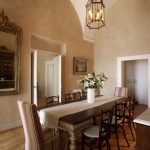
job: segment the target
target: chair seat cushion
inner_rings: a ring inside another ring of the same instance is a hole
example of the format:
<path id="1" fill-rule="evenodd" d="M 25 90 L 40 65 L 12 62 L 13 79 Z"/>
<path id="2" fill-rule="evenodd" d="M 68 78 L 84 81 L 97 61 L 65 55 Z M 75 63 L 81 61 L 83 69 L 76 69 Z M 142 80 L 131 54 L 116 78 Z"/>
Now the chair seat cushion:
<path id="1" fill-rule="evenodd" d="M 93 138 L 99 138 L 99 126 L 92 126 L 88 128 L 83 131 L 83 134 L 88 137 Z"/>
<path id="2" fill-rule="evenodd" d="M 92 126 L 88 128 L 83 131 L 84 136 L 91 138 L 99 138 L 99 131 L 100 127 L 98 126 Z M 104 136 L 107 134 L 104 132 L 100 134 L 102 135 L 100 136 Z M 103 129 L 102 129 L 103 131 L 105 130 Z"/>

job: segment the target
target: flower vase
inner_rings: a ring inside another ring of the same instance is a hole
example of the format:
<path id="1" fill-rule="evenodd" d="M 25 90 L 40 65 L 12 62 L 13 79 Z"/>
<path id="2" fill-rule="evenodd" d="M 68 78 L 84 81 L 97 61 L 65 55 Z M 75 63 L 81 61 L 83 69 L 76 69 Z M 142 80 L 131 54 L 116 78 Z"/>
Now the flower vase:
<path id="1" fill-rule="evenodd" d="M 87 102 L 90 103 L 94 103 L 95 101 L 95 89 L 93 88 L 88 88 L 87 91 Z"/>

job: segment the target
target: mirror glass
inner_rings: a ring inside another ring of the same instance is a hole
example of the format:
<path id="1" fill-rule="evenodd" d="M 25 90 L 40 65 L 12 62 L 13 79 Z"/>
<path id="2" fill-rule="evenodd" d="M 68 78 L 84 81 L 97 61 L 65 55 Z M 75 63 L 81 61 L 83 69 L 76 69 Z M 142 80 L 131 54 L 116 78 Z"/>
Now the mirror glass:
<path id="1" fill-rule="evenodd" d="M 20 67 L 20 58 L 21 40 L 22 30 L 20 27 L 13 23 L 9 21 L 9 19 L 5 14 L 3 10 L 1 10 L 0 15 L 0 95 L 5 95 L 18 94 L 19 92 L 19 85 Z"/>
<path id="2" fill-rule="evenodd" d="M 15 62 L 15 53 L 17 49 L 16 40 L 16 36 L 13 34 L 8 33 L 0 31 L 0 91 L 13 90 L 15 89 L 15 66 L 14 68 Z"/>

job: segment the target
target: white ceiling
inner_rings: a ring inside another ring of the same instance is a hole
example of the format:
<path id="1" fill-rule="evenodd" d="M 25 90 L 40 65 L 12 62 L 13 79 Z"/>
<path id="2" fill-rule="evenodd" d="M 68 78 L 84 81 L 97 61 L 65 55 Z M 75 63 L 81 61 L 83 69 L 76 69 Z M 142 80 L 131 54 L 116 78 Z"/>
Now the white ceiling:
<path id="1" fill-rule="evenodd" d="M 85 23 L 86 15 L 86 11 L 85 6 L 87 2 L 87 0 L 71 0 L 72 3 L 78 15 L 81 25 L 83 33 L 83 39 L 91 42 L 94 42 L 95 30 L 91 30 L 87 27 Z M 117 0 L 103 0 L 104 2 L 105 7 L 105 11 L 108 11 L 112 5 L 114 5 Z"/>

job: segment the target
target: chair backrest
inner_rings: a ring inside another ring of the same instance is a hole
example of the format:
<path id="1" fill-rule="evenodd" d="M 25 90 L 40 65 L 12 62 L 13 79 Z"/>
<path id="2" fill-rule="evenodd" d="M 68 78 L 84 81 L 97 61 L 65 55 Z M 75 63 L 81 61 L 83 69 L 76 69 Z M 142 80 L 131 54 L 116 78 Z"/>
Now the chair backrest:
<path id="1" fill-rule="evenodd" d="M 72 93 L 69 93 L 65 94 L 65 101 L 68 102 L 75 100 L 74 99 L 74 95 Z"/>
<path id="2" fill-rule="evenodd" d="M 59 103 L 59 94 L 58 96 L 54 96 L 46 97 L 46 104 L 50 104 Z"/>
<path id="3" fill-rule="evenodd" d="M 102 118 L 101 123 L 101 133 L 106 132 L 107 132 L 108 136 L 110 135 L 110 131 L 112 120 L 114 110 L 112 109 L 113 110 L 103 111 L 101 113 Z"/>
<path id="4" fill-rule="evenodd" d="M 101 136 L 103 133 L 107 134 L 108 137 L 110 135 L 110 131 L 112 120 L 114 109 L 112 108 L 113 109 L 102 111 L 104 110 L 102 110 L 100 115 L 93 116 L 95 117 L 94 120 L 95 118 L 94 122 L 95 124 L 100 126 L 99 138 L 101 138 Z"/>
<path id="5" fill-rule="evenodd" d="M 44 148 L 44 140 L 42 132 L 42 128 L 39 120 L 39 116 L 38 115 L 36 106 L 33 104 L 28 103 L 26 102 L 18 101 L 18 105 L 20 113 L 23 126 L 25 135 L 25 150 L 43 150 Z"/>
<path id="6" fill-rule="evenodd" d="M 74 100 L 81 100 L 81 93 L 79 92 L 75 92 L 74 94 L 73 92 L 74 98 Z"/>
<path id="7" fill-rule="evenodd" d="M 84 99 L 82 100 L 87 99 L 87 92 L 86 91 L 82 91 L 81 94 L 81 99 Z"/>
<path id="8" fill-rule="evenodd" d="M 127 111 L 126 115 L 131 116 L 131 115 L 134 116 L 134 111 L 135 99 L 131 97 L 130 96 L 127 100 L 126 98 L 126 105 L 127 103 L 126 109 L 126 113 Z"/>
<path id="9" fill-rule="evenodd" d="M 124 122 L 125 116 L 125 114 L 127 103 L 125 100 L 124 102 L 116 103 L 115 104 L 114 109 L 115 123 L 116 125 L 118 121 L 118 120 L 122 120 L 122 122 Z"/>
<path id="10" fill-rule="evenodd" d="M 125 97 L 127 98 L 128 96 L 128 88 L 126 87 L 115 87 L 114 96 Z"/>

